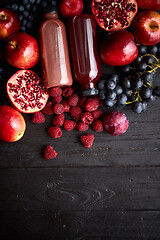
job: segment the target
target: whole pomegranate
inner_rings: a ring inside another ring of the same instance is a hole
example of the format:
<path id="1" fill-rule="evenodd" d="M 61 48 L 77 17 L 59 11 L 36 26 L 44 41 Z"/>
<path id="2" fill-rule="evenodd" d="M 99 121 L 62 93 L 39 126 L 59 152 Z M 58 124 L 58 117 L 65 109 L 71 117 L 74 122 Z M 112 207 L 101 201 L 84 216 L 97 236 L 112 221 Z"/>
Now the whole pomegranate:
<path id="1" fill-rule="evenodd" d="M 118 31 L 126 28 L 130 25 L 136 14 L 138 9 L 138 6 L 136 0 L 93 0 L 91 6 L 93 14 L 97 22 L 101 28 L 107 31 Z"/>
<path id="2" fill-rule="evenodd" d="M 132 62 L 137 57 L 138 53 L 138 49 L 133 37 L 132 33 L 126 30 L 123 30 L 121 31 L 109 33 L 106 37 L 100 44 L 100 53 L 101 59 L 105 64 L 113 66 L 121 66 L 126 65 Z"/>
<path id="3" fill-rule="evenodd" d="M 14 107 L 21 112 L 26 113 L 32 113 L 37 112 L 43 109 L 48 101 L 49 95 L 46 90 L 41 79 L 37 74 L 30 70 L 21 70 L 17 72 L 8 80 L 6 88 L 7 88 L 7 92 L 9 99 Z"/>

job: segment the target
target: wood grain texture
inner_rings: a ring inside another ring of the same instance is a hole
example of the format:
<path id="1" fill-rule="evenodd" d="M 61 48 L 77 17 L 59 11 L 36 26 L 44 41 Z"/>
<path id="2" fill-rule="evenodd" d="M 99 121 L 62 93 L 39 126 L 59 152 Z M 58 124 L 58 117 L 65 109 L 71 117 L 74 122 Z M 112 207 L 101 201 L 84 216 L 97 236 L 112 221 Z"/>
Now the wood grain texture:
<path id="1" fill-rule="evenodd" d="M 160 193 L 159 189 L 160 183 L 160 168 L 156 167 L 150 168 L 130 168 L 93 168 L 79 168 L 37 169 L 14 169 L 0 170 L 0 193 L 0 211 L 24 211 L 45 210 L 49 211 L 64 210 L 87 210 L 143 210 L 160 210 Z"/>
<path id="2" fill-rule="evenodd" d="M 160 240 L 160 230 L 159 226 L 160 216 L 160 211 L 108 211 L 92 210 L 94 211 L 65 211 L 33 212 L 25 212 L 21 211 L 13 212 L 2 212 L 0 218 L 1 230 L 0 235 L 1 239 L 6 240 L 10 239 L 14 240 L 33 240 L 37 239 L 42 240 L 111 240 L 117 239 L 124 240 L 133 240 L 137 239 L 140 240 L 144 239 L 151 240 Z"/>

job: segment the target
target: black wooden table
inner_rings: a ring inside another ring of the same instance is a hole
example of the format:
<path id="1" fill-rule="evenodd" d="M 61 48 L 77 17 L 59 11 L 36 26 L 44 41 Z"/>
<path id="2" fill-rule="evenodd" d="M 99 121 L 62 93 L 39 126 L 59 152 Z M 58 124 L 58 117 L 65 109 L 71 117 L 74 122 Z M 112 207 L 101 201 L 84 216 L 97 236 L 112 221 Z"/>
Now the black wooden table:
<path id="1" fill-rule="evenodd" d="M 95 134 L 95 141 L 91 149 L 85 149 L 82 145 L 79 140 L 81 133 L 76 130 L 69 132 L 63 130 L 63 137 L 59 139 L 53 139 L 47 134 L 47 129 L 51 124 L 52 117 L 48 116 L 45 124 L 32 124 L 30 115 L 24 115 L 27 125 L 27 129 L 24 136 L 20 141 L 13 143 L 0 142 L 0 238 L 4 240 L 8 239 L 39 240 L 80 240 L 139 239 L 160 239 L 160 99 L 157 99 L 154 103 L 150 103 L 147 111 L 142 114 L 134 114 L 129 106 L 121 109 L 127 116 L 130 122 L 129 130 L 123 135 L 118 137 L 110 136 L 105 130 L 101 133 L 96 133 L 91 129 L 87 132 Z M 52 144 L 59 154 L 54 160 L 45 160 L 43 157 L 44 146 Z M 160 76 L 157 71 L 157 83 Z M 4 89 L 0 89 L 0 93 L 3 94 Z M 103 72 L 105 76 L 105 67 L 103 67 Z M 12 73 L 16 71 L 12 68 Z"/>

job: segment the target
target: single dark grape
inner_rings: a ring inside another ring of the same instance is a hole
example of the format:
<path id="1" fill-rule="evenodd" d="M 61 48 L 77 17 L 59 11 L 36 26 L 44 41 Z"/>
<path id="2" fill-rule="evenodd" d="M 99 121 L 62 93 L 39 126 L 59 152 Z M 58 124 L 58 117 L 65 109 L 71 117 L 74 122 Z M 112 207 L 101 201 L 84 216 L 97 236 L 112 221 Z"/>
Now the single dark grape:
<path id="1" fill-rule="evenodd" d="M 101 79 L 97 84 L 97 88 L 100 90 L 105 88 L 105 85 L 106 79 Z"/>
<path id="2" fill-rule="evenodd" d="M 110 100 L 106 99 L 104 102 L 104 104 L 108 107 L 113 107 L 116 103 L 116 99 L 112 100 Z"/>
<path id="3" fill-rule="evenodd" d="M 128 65 L 122 66 L 120 69 L 120 73 L 127 74 L 131 71 L 131 67 L 128 63 Z"/>
<path id="4" fill-rule="evenodd" d="M 41 2 L 41 0 L 35 0 L 35 2 L 38 6 Z"/>
<path id="5" fill-rule="evenodd" d="M 153 78 L 154 74 L 153 72 L 149 73 L 150 72 L 147 72 L 142 74 L 142 78 L 145 82 L 152 83 L 153 82 Z"/>
<path id="6" fill-rule="evenodd" d="M 31 8 L 31 4 L 29 3 L 28 2 L 25 6 L 26 11 L 27 10 L 30 10 Z"/>
<path id="7" fill-rule="evenodd" d="M 120 94 L 123 92 L 123 88 L 119 85 L 117 85 L 114 90 L 118 96 Z"/>
<path id="8" fill-rule="evenodd" d="M 51 5 L 54 6 L 56 6 L 57 2 L 58 1 L 53 0 L 52 2 L 51 0 Z"/>
<path id="9" fill-rule="evenodd" d="M 19 4 L 13 3 L 11 7 L 13 11 L 17 11 L 19 6 L 17 5 Z"/>
<path id="10" fill-rule="evenodd" d="M 127 97 L 131 97 L 132 95 L 132 91 L 133 93 L 132 89 L 126 89 L 125 88 L 124 93 Z"/>
<path id="11" fill-rule="evenodd" d="M 133 79 L 132 82 L 132 87 L 137 90 L 140 89 L 143 85 L 143 81 L 139 76 L 137 79 L 137 77 Z"/>
<path id="12" fill-rule="evenodd" d="M 145 99 L 147 99 L 151 97 L 153 91 L 152 88 L 148 87 L 142 87 L 140 93 L 141 97 Z"/>
<path id="13" fill-rule="evenodd" d="M 33 13 L 37 11 L 37 6 L 35 5 L 33 5 L 31 9 L 31 10 Z"/>
<path id="14" fill-rule="evenodd" d="M 131 87 L 131 80 L 126 77 L 125 78 L 121 80 L 122 87 L 125 89 L 127 89 Z"/>
<path id="15" fill-rule="evenodd" d="M 151 46 L 148 46 L 148 52 L 151 54 L 156 55 L 157 51 L 158 51 L 158 47 L 155 45 Z"/>
<path id="16" fill-rule="evenodd" d="M 29 3 L 33 5 L 35 2 L 35 0 L 29 0 Z"/>
<path id="17" fill-rule="evenodd" d="M 138 114 L 142 112 L 143 111 L 143 107 L 142 102 L 135 102 L 134 104 L 133 102 L 132 108 L 133 112 L 137 113 Z"/>
<path id="18" fill-rule="evenodd" d="M 121 105 L 124 105 L 127 101 L 127 96 L 126 95 L 122 93 L 123 94 L 118 95 L 117 98 L 117 103 Z"/>
<path id="19" fill-rule="evenodd" d="M 41 1 L 41 5 L 43 8 L 47 7 L 47 1 L 43 1 L 45 0 Z"/>
<path id="20" fill-rule="evenodd" d="M 135 64 L 136 64 L 142 61 L 142 58 L 139 54 L 136 59 L 132 62 L 133 67 L 134 65 Z"/>
<path id="21" fill-rule="evenodd" d="M 26 26 L 20 26 L 20 30 L 23 32 L 26 32 Z"/>
<path id="22" fill-rule="evenodd" d="M 114 84 L 117 84 L 119 80 L 119 76 L 116 74 L 114 74 L 108 78 L 108 80 L 112 80 L 116 83 Z"/>
<path id="23" fill-rule="evenodd" d="M 138 47 L 138 51 L 139 55 L 143 55 L 147 53 L 147 46 L 143 45 L 141 45 Z"/>
<path id="24" fill-rule="evenodd" d="M 30 29 L 33 27 L 33 23 L 31 22 L 27 22 L 26 26 L 29 30 Z"/>
<path id="25" fill-rule="evenodd" d="M 153 92 L 153 94 L 157 96 L 158 97 L 160 97 L 160 86 L 155 86 Z"/>
<path id="26" fill-rule="evenodd" d="M 114 91 L 107 91 L 105 95 L 106 97 L 106 99 L 110 100 L 114 100 L 116 97 L 116 92 Z"/>
<path id="27" fill-rule="evenodd" d="M 104 100 L 106 97 L 106 91 L 107 93 L 106 89 L 103 89 L 99 91 L 99 96 L 101 100 Z"/>
<path id="28" fill-rule="evenodd" d="M 138 66 L 136 67 L 137 71 L 142 72 L 146 70 L 147 66 L 148 65 L 144 62 L 142 61 L 136 65 Z"/>
<path id="29" fill-rule="evenodd" d="M 28 17 L 30 15 L 29 11 L 25 10 L 23 13 L 24 18 L 25 17 Z"/>
<path id="30" fill-rule="evenodd" d="M 116 86 L 116 84 L 114 80 L 106 80 L 105 84 L 105 88 L 109 90 L 113 90 Z"/>
<path id="31" fill-rule="evenodd" d="M 147 99 L 148 102 L 152 102 L 156 100 L 156 96 L 154 95 L 152 95 L 148 98 Z"/>
<path id="32" fill-rule="evenodd" d="M 23 5 L 19 5 L 19 11 L 22 12 L 24 11 L 24 6 Z"/>
<path id="33" fill-rule="evenodd" d="M 22 0 L 22 4 L 25 5 L 28 3 L 28 0 Z"/>
<path id="34" fill-rule="evenodd" d="M 27 23 L 27 19 L 23 18 L 23 20 L 21 22 L 22 26 L 25 26 Z"/>
<path id="35" fill-rule="evenodd" d="M 19 15 L 19 20 L 22 21 L 23 19 L 23 15 Z"/>
<path id="36" fill-rule="evenodd" d="M 144 113 L 147 109 L 148 104 L 147 103 L 146 101 L 142 101 L 142 110 Z"/>
<path id="37" fill-rule="evenodd" d="M 30 21 L 30 22 L 34 20 L 34 16 L 33 15 L 29 15 L 28 17 L 28 21 Z"/>
<path id="38" fill-rule="evenodd" d="M 154 61 L 155 60 L 153 56 L 151 56 L 147 55 L 149 56 L 145 56 L 144 55 L 143 60 L 146 64 L 152 64 Z"/>

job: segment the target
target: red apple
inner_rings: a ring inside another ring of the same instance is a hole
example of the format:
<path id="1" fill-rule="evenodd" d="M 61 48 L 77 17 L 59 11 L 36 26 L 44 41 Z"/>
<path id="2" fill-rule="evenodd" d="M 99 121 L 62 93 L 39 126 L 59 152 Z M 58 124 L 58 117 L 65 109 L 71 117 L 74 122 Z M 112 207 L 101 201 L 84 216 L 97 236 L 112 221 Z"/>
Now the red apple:
<path id="1" fill-rule="evenodd" d="M 160 42 L 160 15 L 158 12 L 154 11 L 143 11 L 145 12 L 140 12 L 135 18 L 133 22 L 133 28 L 134 36 L 137 42 L 144 45 L 154 45 Z"/>
<path id="2" fill-rule="evenodd" d="M 37 62 L 39 58 L 39 51 L 38 44 L 35 38 L 30 35 L 25 33 L 19 32 L 20 33 L 15 33 L 6 39 L 4 46 L 4 55 L 7 61 L 13 66 L 17 68 L 24 69 L 32 68 Z"/>
<path id="3" fill-rule="evenodd" d="M 76 15 L 81 14 L 81 13 L 83 9 L 83 1 L 81 0 L 61 0 L 60 4 L 59 5 L 59 11 L 62 17 L 64 17 L 68 18 Z"/>
<path id="4" fill-rule="evenodd" d="M 152 10 L 159 11 L 160 9 L 160 0 L 137 0 L 138 5 L 140 9 L 145 10 Z"/>
<path id="5" fill-rule="evenodd" d="M 7 105 L 1 105 L 0 108 L 0 140 L 2 141 L 9 142 L 13 142 L 17 141 L 23 137 L 26 127 L 26 124 L 24 119 L 20 112 L 19 112 L 13 108 Z"/>
<path id="6" fill-rule="evenodd" d="M 126 30 L 122 30 L 122 31 L 113 32 L 107 35 L 105 39 L 101 42 L 100 47 L 100 54 L 102 62 L 103 62 L 108 65 L 115 66 L 121 66 L 126 65 L 132 62 L 137 57 L 138 53 L 138 49 L 133 37 L 132 33 Z"/>
<path id="7" fill-rule="evenodd" d="M 14 13 L 11 9 L 5 8 L 1 8 L 0 11 L 0 39 L 4 39 L 11 35 L 12 34 L 19 31 L 20 25 L 20 21 L 16 13 Z"/>

